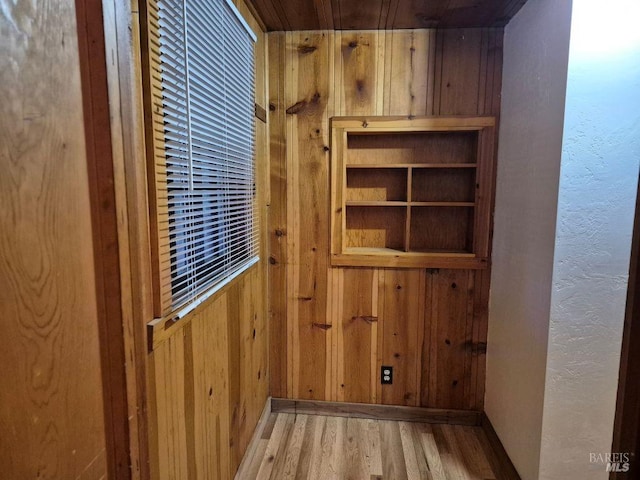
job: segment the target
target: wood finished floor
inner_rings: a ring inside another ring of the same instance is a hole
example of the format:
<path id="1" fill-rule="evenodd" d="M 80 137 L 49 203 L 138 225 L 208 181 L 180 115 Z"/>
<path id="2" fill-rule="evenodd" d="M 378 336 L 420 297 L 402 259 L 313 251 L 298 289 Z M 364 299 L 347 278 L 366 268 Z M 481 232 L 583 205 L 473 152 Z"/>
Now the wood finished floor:
<path id="1" fill-rule="evenodd" d="M 486 436 L 481 427 L 392 421 L 301 414 L 271 413 L 253 457 L 250 461 L 247 475 L 241 479 L 276 480 L 294 479 L 323 480 L 477 480 L 502 480 L 493 472 L 499 472 L 499 466 Z"/>

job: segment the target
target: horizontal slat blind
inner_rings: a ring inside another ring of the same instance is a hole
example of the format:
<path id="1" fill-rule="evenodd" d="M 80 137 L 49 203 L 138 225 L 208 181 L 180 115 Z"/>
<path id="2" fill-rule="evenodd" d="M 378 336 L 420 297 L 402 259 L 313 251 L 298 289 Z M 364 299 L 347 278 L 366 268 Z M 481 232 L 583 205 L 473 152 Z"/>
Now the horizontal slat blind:
<path id="1" fill-rule="evenodd" d="M 156 148 L 156 198 L 166 197 L 166 214 L 157 213 L 159 243 L 168 242 L 168 259 L 160 260 L 160 278 L 170 279 L 171 301 L 170 310 L 174 312 L 198 303 L 208 294 L 257 260 L 258 250 L 258 231 L 255 192 L 254 142 L 255 134 L 254 105 L 255 84 L 253 39 L 233 10 L 224 0 L 157 0 L 159 64 L 157 68 L 160 76 L 163 148 Z"/>

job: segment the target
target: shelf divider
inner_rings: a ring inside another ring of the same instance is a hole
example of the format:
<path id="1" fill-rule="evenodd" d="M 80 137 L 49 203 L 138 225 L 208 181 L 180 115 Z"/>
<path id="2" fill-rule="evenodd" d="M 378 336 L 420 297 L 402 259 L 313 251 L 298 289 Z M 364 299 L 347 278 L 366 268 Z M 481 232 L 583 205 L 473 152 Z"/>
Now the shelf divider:
<path id="1" fill-rule="evenodd" d="M 406 189 L 407 193 L 407 208 L 405 230 L 405 252 L 410 252 L 410 239 L 411 217 L 411 211 L 412 189 L 412 175 L 413 169 L 411 166 L 407 168 L 407 185 Z"/>

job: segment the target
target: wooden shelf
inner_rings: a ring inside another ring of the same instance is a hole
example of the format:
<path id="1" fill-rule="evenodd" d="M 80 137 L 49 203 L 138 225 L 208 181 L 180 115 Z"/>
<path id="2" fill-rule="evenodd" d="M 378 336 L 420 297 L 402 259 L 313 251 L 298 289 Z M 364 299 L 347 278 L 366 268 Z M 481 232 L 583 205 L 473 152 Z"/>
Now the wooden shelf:
<path id="1" fill-rule="evenodd" d="M 404 251 L 390 248 L 372 247 L 350 247 L 345 250 L 345 254 L 372 255 L 392 255 L 415 256 L 423 256 L 427 255 L 434 256 L 454 256 L 462 258 L 471 258 L 475 256 L 469 252 L 454 250 L 447 250 L 443 249 L 437 250 L 413 251 Z"/>
<path id="2" fill-rule="evenodd" d="M 348 207 L 361 207 L 372 206 L 388 207 L 407 206 L 409 202 L 403 201 L 346 201 L 345 204 Z"/>
<path id="3" fill-rule="evenodd" d="M 405 168 L 422 168 L 426 169 L 431 168 L 477 168 L 477 163 L 401 163 L 379 164 L 372 164 L 368 163 L 366 164 L 347 164 L 346 169 L 382 169 Z"/>
<path id="4" fill-rule="evenodd" d="M 489 117 L 396 119 L 387 117 L 368 118 L 358 126 L 353 119 L 332 119 L 332 232 L 331 263 L 335 266 L 483 269 L 487 264 L 490 213 L 489 208 L 492 174 L 486 167 L 492 165 L 493 147 L 493 119 Z"/>
<path id="5" fill-rule="evenodd" d="M 450 202 L 409 202 L 409 205 L 413 207 L 474 207 L 476 203 L 472 202 Z"/>
<path id="6" fill-rule="evenodd" d="M 445 252 L 407 252 L 391 249 L 348 248 L 343 254 L 335 254 L 331 256 L 331 265 L 338 267 L 378 267 L 383 266 L 389 268 L 431 268 L 454 269 L 466 269 L 473 270 L 486 268 L 488 264 L 488 259 L 478 257 L 471 253 Z"/>

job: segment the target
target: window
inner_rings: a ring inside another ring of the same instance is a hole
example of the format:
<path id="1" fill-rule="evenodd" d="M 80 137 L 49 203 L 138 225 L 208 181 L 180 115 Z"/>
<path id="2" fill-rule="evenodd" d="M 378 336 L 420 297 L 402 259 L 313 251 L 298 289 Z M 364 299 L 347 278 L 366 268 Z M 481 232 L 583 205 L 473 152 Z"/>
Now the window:
<path id="1" fill-rule="evenodd" d="M 231 3 L 224 0 L 157 0 L 147 4 L 150 95 L 153 123 L 147 130 L 151 141 L 151 166 L 154 182 L 151 200 L 155 225 L 155 264 L 158 287 L 156 316 L 164 316 L 172 312 L 184 313 L 258 260 L 258 230 L 255 200 L 254 126 L 254 35 Z"/>

